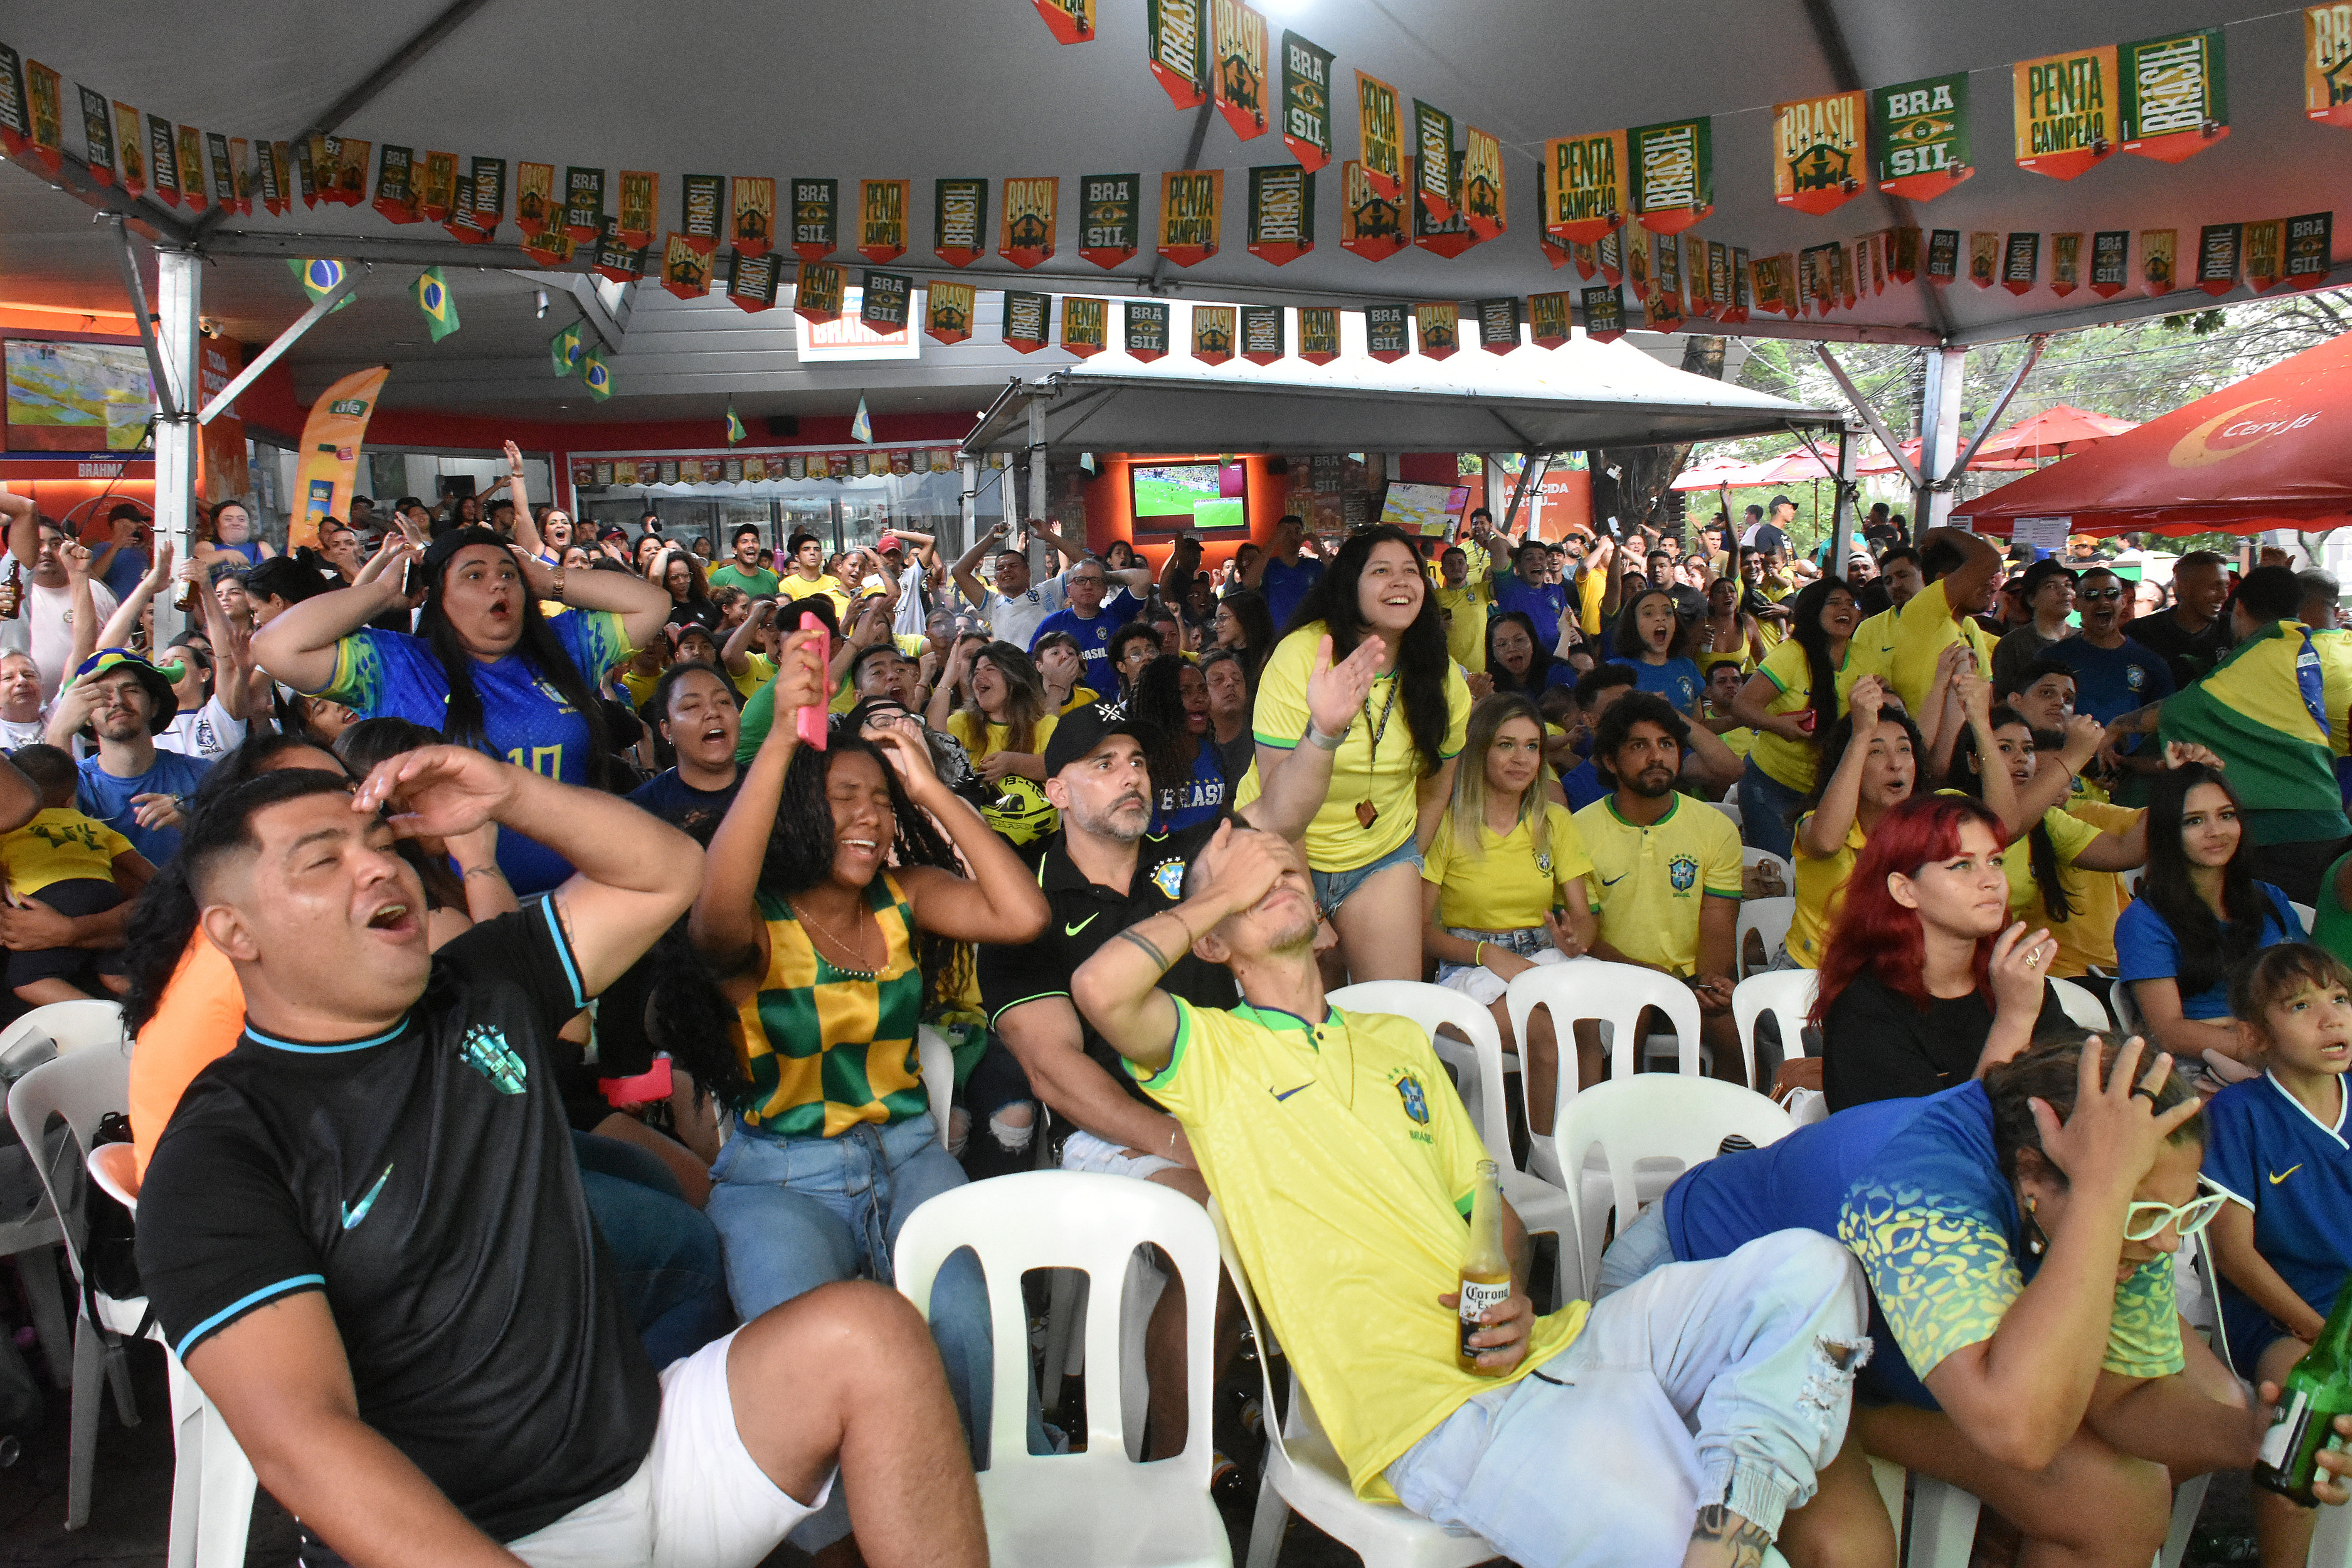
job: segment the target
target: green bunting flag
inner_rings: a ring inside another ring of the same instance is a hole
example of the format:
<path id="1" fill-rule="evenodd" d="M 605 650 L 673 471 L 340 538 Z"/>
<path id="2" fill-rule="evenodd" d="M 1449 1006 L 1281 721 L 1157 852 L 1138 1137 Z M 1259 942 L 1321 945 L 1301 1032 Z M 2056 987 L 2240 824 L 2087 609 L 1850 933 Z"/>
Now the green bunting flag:
<path id="1" fill-rule="evenodd" d="M 414 292 L 418 305 L 427 320 L 431 338 L 436 343 L 460 328 L 459 314 L 448 291 L 442 268 L 436 267 L 426 269 L 415 280 Z"/>
<path id="2" fill-rule="evenodd" d="M 581 366 L 583 350 L 583 341 L 580 323 L 576 321 L 556 333 L 551 341 L 550 346 L 554 374 L 561 377 L 569 376 Z"/>
<path id="3" fill-rule="evenodd" d="M 289 258 L 288 265 L 300 282 L 313 306 L 342 285 L 347 275 L 344 264 L 339 260 L 329 258 L 297 259 Z M 348 295 L 329 312 L 339 311 L 351 302 Z"/>
<path id="4" fill-rule="evenodd" d="M 583 376 L 591 395 L 598 401 L 608 399 L 612 391 L 610 371 L 601 356 L 601 350 L 589 350 L 582 362 Z"/>
<path id="5" fill-rule="evenodd" d="M 731 399 L 726 411 L 727 440 L 730 446 L 740 443 L 748 437 L 748 433 L 733 407 Z"/>

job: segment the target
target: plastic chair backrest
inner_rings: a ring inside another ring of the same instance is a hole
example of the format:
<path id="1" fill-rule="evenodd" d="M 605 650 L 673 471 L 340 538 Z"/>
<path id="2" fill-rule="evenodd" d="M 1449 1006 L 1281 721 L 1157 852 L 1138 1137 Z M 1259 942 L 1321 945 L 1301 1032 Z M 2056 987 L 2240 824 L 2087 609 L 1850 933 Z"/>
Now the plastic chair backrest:
<path id="1" fill-rule="evenodd" d="M 28 1152 L 46 1149 L 46 1129 L 52 1116 L 63 1117 L 86 1168 L 99 1123 L 107 1112 L 125 1110 L 128 1099 L 128 1056 L 122 1049 L 82 1048 L 42 1065 L 22 1078 L 8 1090 L 8 1115 L 21 1143 Z M 69 1266 L 77 1282 L 82 1278 L 80 1215 L 59 1203 L 48 1160 L 37 1158 L 35 1164 L 45 1192 L 61 1221 Z"/>
<path id="2" fill-rule="evenodd" d="M 1785 942 L 1797 904 L 1794 897 L 1786 897 L 1742 900 L 1737 921 L 1735 944 L 1735 966 L 1742 979 L 1751 973 L 1762 973 L 1770 965 L 1775 950 Z M 1747 969 L 1748 938 L 1751 931 L 1758 934 L 1762 943 L 1764 967 L 1752 970 Z"/>
<path id="3" fill-rule="evenodd" d="M 1361 982 L 1328 994 L 1329 1005 L 1352 1012 L 1388 1014 L 1411 1019 L 1431 1037 L 1434 1049 L 1436 1031 L 1441 1025 L 1451 1025 L 1467 1037 L 1476 1056 L 1479 1105 L 1468 1107 L 1490 1153 L 1499 1160 L 1507 1160 L 1510 1149 L 1500 1033 L 1489 1010 L 1462 994 L 1417 981 Z"/>
<path id="4" fill-rule="evenodd" d="M 1654 970 L 1585 958 L 1528 969 L 1510 982 L 1505 996 L 1515 1038 L 1527 1039 L 1529 1018 L 1538 1005 L 1549 1007 L 1564 1064 L 1572 1059 L 1568 1049 L 1570 1024 L 1580 1019 L 1609 1023 L 1612 1031 L 1611 1072 L 1613 1079 L 1625 1079 L 1636 1074 L 1644 1047 L 1637 1028 L 1643 1007 L 1655 1007 L 1665 1015 L 1677 1041 L 1679 1073 L 1696 1076 L 1700 1070 L 1700 1010 L 1688 986 Z M 1579 1092 L 1574 1072 L 1564 1070 L 1558 1074 L 1557 1103 L 1563 1106 Z"/>
<path id="5" fill-rule="evenodd" d="M 0 1032 L 0 1062 L 30 1038 L 44 1037 L 52 1042 L 58 1056 L 98 1044 L 123 1045 L 125 1038 L 121 1004 L 110 1000 L 85 999 L 35 1006 Z"/>
<path id="6" fill-rule="evenodd" d="M 1271 1370 L 1274 1358 L 1269 1349 L 1274 1345 L 1262 1321 L 1253 1285 L 1245 1270 L 1218 1202 L 1213 1197 L 1206 1207 L 1226 1277 L 1231 1279 L 1258 1352 L 1262 1382 L 1262 1427 L 1276 1449 L 1286 1451 L 1285 1441 L 1287 1425 L 1283 1408 L 1277 1405 Z M 1303 1403 L 1306 1390 L 1294 1372 L 1290 1381 L 1294 1404 Z"/>
<path id="7" fill-rule="evenodd" d="M 2290 900 L 2290 907 L 2298 918 L 2307 937 L 2315 928 L 2315 908 L 2311 905 Z"/>
<path id="8" fill-rule="evenodd" d="M 1771 851 L 1753 847 L 1744 847 L 1742 852 L 1744 869 L 1768 864 L 1777 870 L 1784 885 L 1793 888 L 1792 870 L 1789 859 Z"/>
<path id="9" fill-rule="evenodd" d="M 919 1068 L 927 1089 L 940 1142 L 943 1149 L 950 1146 L 952 1094 L 955 1087 L 952 1047 L 942 1033 L 929 1025 L 919 1026 L 917 1040 Z"/>
<path id="10" fill-rule="evenodd" d="M 2068 1017 L 2081 1027 L 2106 1032 L 2115 1027 L 2106 1009 L 2090 990 L 2066 978 L 2052 976 L 2047 981 Z"/>
<path id="11" fill-rule="evenodd" d="M 1173 1263 L 1189 1303 L 1216 1300 L 1219 1262 L 1215 1230 L 1200 1205 L 1170 1188 L 1124 1176 L 1031 1170 L 956 1188 L 932 1197 L 906 1218 L 893 1253 L 897 1286 L 928 1319 L 935 1275 L 951 1254 L 969 1246 L 977 1255 L 984 1274 L 992 1321 L 1000 1325 L 1027 1323 L 1023 1277 L 1033 1269 L 1076 1268 L 1089 1276 L 1089 1305 L 1085 1328 L 1087 1443 L 1083 1455 L 1030 1456 L 1026 1435 L 1029 1335 L 1001 1330 L 992 1335 L 993 1407 L 990 1438 L 991 1473 L 1037 1463 L 1125 1470 L 1129 1466 L 1123 1423 L 1120 1299 L 1130 1258 L 1139 1245 L 1153 1244 Z M 1215 1313 L 1192 1310 L 1186 1314 L 1186 1374 L 1190 1415 L 1184 1449 L 1168 1460 L 1205 1494 L 1212 1464 L 1211 1360 Z"/>
<path id="12" fill-rule="evenodd" d="M 1811 969 L 1764 971 L 1740 981 L 1732 993 L 1732 1012 L 1744 1053 L 1751 1063 L 1756 1060 L 1756 1035 L 1758 1020 L 1768 1012 L 1777 1020 L 1784 1060 L 1807 1054 L 1802 1030 L 1817 993 L 1818 973 Z"/>
<path id="13" fill-rule="evenodd" d="M 141 1183 L 136 1167 L 134 1145 L 129 1143 L 114 1142 L 96 1145 L 89 1152 L 89 1171 L 93 1183 L 135 1215 Z"/>
<path id="14" fill-rule="evenodd" d="M 2117 1032 L 2127 1038 L 2136 1036 L 2145 1037 L 2147 1032 L 2145 1019 L 2137 1005 L 2131 981 L 2118 978 L 2110 990 L 2110 1005 Z"/>

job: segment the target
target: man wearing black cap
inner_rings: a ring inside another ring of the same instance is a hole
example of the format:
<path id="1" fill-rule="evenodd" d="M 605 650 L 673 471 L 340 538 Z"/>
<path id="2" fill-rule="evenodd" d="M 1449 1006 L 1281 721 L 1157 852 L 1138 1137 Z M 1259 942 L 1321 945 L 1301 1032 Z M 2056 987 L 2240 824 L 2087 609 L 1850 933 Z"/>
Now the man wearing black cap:
<path id="1" fill-rule="evenodd" d="M 75 736 L 87 726 L 96 739 L 96 753 L 81 760 L 78 809 L 118 831 L 152 862 L 161 865 L 179 850 L 183 803 L 195 789 L 211 765 L 200 758 L 157 749 L 153 737 L 172 723 L 178 707 L 171 679 L 142 657 L 121 648 L 105 648 L 85 660 L 59 698 L 48 724 L 48 742 L 70 752 Z"/>
<path id="2" fill-rule="evenodd" d="M 1030 944 L 982 946 L 978 972 L 984 1008 L 1041 1099 L 1073 1130 L 1065 1146 L 1063 1168 L 1130 1175 L 1160 1183 L 1205 1203 L 1208 1192 L 1176 1121 L 1145 1097 L 1113 1049 L 1077 1013 L 1069 997 L 1070 974 L 1126 927 L 1181 903 L 1186 868 L 1217 829 L 1217 819 L 1160 836 L 1150 836 L 1154 785 L 1146 763 L 1148 725 L 1085 707 L 1062 717 L 1045 749 L 1044 793 L 1060 813 L 1060 829 L 1039 843 L 1031 858 L 1051 909 L 1045 931 Z M 1382 647 L 1371 637 L 1335 669 L 1326 638 L 1307 687 L 1310 727 L 1295 754 L 1299 769 L 1286 765 L 1266 793 L 1235 814 L 1254 826 L 1294 839 L 1305 829 L 1327 792 L 1332 755 L 1368 693 Z M 1182 1306 L 1171 1289 L 1147 1331 L 1146 1363 L 1154 1393 L 1145 1442 L 1146 1457 L 1174 1452 L 1185 1434 Z M 1161 984 L 1201 1006 L 1231 1007 L 1236 998 L 1229 973 L 1186 955 Z"/>

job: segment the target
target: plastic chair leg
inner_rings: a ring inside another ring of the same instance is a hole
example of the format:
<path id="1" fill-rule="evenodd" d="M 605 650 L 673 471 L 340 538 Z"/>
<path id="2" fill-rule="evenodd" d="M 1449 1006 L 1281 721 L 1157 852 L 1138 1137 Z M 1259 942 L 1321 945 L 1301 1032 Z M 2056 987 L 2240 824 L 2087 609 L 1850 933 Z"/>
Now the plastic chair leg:
<path id="1" fill-rule="evenodd" d="M 1909 1568 L 1965 1568 L 1970 1558 L 1980 1504 L 1979 1500 L 1960 1489 L 1922 1474 L 1913 1474 L 1911 1536 L 1906 1560 Z"/>
<path id="2" fill-rule="evenodd" d="M 68 1508 L 65 1528 L 76 1531 L 87 1524 L 89 1511 L 96 1446 L 103 1392 L 105 1347 L 96 1326 L 86 1319 L 77 1319 L 72 1364 L 68 1465 Z"/>
<path id="3" fill-rule="evenodd" d="M 72 1337 L 58 1273 L 58 1248 L 54 1246 L 41 1246 L 16 1255 L 14 1258 L 52 1383 L 60 1389 L 69 1388 L 71 1379 Z"/>
<path id="4" fill-rule="evenodd" d="M 2182 1562 L 2210 1481 L 2210 1475 L 2199 1475 L 2189 1479 L 2177 1488 L 2170 1529 L 2166 1542 L 2156 1558 L 2156 1568 L 2179 1568 Z"/>
<path id="5" fill-rule="evenodd" d="M 1083 1344 L 1076 1329 L 1082 1321 L 1087 1298 L 1087 1276 L 1079 1269 L 1059 1268 L 1053 1271 L 1050 1289 L 1045 1352 L 1041 1368 L 1041 1405 L 1049 1412 L 1059 1405 L 1064 1378 L 1070 1374 L 1074 1349 L 1082 1352 Z"/>
<path id="6" fill-rule="evenodd" d="M 1277 1490 L 1270 1462 L 1262 1479 L 1250 1534 L 1246 1568 L 1276 1568 L 1289 1522 L 1290 1510 Z"/>
<path id="7" fill-rule="evenodd" d="M 113 1394 L 118 1418 L 125 1427 L 139 1426 L 140 1421 L 135 1394 L 130 1380 L 127 1349 L 121 1337 L 110 1331 L 103 1331 L 104 1357 L 107 1382 Z"/>

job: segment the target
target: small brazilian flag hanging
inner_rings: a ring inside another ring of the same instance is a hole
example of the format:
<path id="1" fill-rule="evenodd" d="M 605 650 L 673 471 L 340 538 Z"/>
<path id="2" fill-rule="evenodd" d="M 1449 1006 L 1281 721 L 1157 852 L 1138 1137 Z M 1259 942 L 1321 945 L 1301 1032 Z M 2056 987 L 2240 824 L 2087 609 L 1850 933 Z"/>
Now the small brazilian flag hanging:
<path id="1" fill-rule="evenodd" d="M 299 259 L 289 258 L 288 265 L 300 281 L 312 304 L 316 304 L 343 284 L 347 275 L 344 264 L 339 260 L 329 258 Z M 347 297 L 332 309 L 337 311 L 347 306 L 351 300 Z"/>
<path id="2" fill-rule="evenodd" d="M 560 377 L 568 376 L 580 368 L 583 347 L 580 323 L 575 321 L 554 335 L 550 343 L 553 373 Z"/>
<path id="3" fill-rule="evenodd" d="M 587 352 L 582 363 L 582 371 L 588 391 L 598 402 L 609 398 L 612 391 L 610 372 L 601 356 L 600 351 L 592 350 Z"/>
<path id="4" fill-rule="evenodd" d="M 861 394 L 858 405 L 853 418 L 851 428 L 852 438 L 862 443 L 870 444 L 874 439 L 871 424 L 865 399 Z"/>
<path id="5" fill-rule="evenodd" d="M 460 328 L 459 316 L 453 299 L 449 293 L 442 269 L 436 267 L 425 270 L 415 282 L 414 290 L 417 303 L 427 320 L 431 338 L 436 343 Z"/>
<path id="6" fill-rule="evenodd" d="M 747 438 L 748 432 L 735 412 L 730 400 L 726 412 L 727 439 L 730 446 L 737 444 Z"/>

